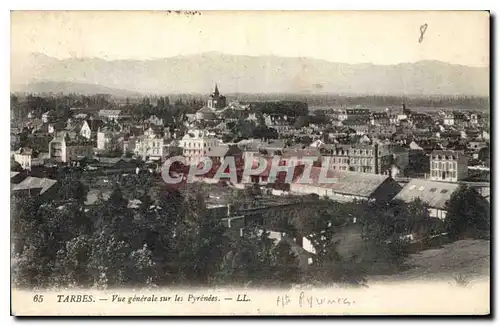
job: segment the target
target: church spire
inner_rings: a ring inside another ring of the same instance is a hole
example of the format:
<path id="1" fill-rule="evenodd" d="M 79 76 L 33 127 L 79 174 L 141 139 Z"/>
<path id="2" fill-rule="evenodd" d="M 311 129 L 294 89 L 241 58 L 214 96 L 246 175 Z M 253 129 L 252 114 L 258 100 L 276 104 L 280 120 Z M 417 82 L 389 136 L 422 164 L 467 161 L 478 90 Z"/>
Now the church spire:
<path id="1" fill-rule="evenodd" d="M 215 86 L 214 95 L 218 96 L 219 94 L 219 92 L 218 87 L 216 82 Z"/>

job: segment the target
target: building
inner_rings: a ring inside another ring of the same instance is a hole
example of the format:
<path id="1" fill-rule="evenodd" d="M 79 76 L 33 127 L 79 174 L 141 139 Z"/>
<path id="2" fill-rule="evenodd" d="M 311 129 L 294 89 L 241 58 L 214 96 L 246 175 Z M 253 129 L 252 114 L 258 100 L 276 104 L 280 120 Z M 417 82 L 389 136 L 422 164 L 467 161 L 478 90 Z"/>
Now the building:
<path id="1" fill-rule="evenodd" d="M 394 200 L 401 200 L 407 203 L 411 202 L 418 198 L 420 198 L 423 202 L 429 206 L 429 214 L 431 217 L 438 218 L 442 220 L 446 218 L 446 203 L 450 198 L 453 192 L 458 189 L 459 184 L 453 183 L 441 182 L 418 179 L 411 179 L 395 197 Z"/>
<path id="2" fill-rule="evenodd" d="M 472 113 L 470 116 L 470 120 L 469 121 L 470 125 L 475 126 L 476 126 L 480 123 L 481 119 L 481 116 L 476 113 Z"/>
<path id="3" fill-rule="evenodd" d="M 390 120 L 388 114 L 386 113 L 372 113 L 370 120 L 370 124 L 374 126 L 387 125 L 391 124 L 390 123 Z"/>
<path id="4" fill-rule="evenodd" d="M 164 124 L 164 123 L 163 119 L 160 118 L 155 115 L 152 115 L 148 120 L 149 123 L 156 126 L 163 126 Z"/>
<path id="5" fill-rule="evenodd" d="M 17 195 L 34 196 L 41 196 L 47 198 L 53 199 L 58 189 L 58 184 L 57 180 L 50 179 L 46 178 L 41 178 L 33 177 L 29 176 L 19 183 L 12 187 L 12 192 Z"/>
<path id="6" fill-rule="evenodd" d="M 87 139 L 82 137 L 78 135 L 70 136 L 69 133 L 62 133 L 51 140 L 49 144 L 49 158 L 57 162 L 61 162 L 65 163 L 78 160 L 84 157 L 93 157 L 93 146 Z"/>
<path id="7" fill-rule="evenodd" d="M 328 170 L 325 175 L 329 178 L 334 178 L 335 182 L 326 183 L 322 183 L 319 179 L 321 171 L 321 167 L 313 167 L 309 177 L 309 182 L 298 182 L 302 175 L 295 179 L 290 186 L 290 191 L 294 193 L 311 194 L 316 194 L 320 196 L 326 196 L 331 199 L 339 201 L 367 200 L 386 201 L 392 200 L 395 195 L 399 193 L 402 187 L 388 175 L 379 175 L 363 173 L 347 172 L 332 170 Z"/>
<path id="8" fill-rule="evenodd" d="M 221 143 L 220 140 L 211 135 L 205 130 L 191 130 L 185 134 L 180 142 L 180 146 L 183 150 L 183 156 L 186 158 L 187 164 L 196 164 L 200 162 L 206 155 L 210 151 Z"/>
<path id="9" fill-rule="evenodd" d="M 23 180 L 26 178 L 26 173 L 22 172 L 17 172 L 11 171 L 10 174 L 10 183 L 13 184 L 18 184 Z"/>
<path id="10" fill-rule="evenodd" d="M 44 161 L 43 155 L 39 155 L 39 153 L 30 148 L 24 147 L 23 147 L 18 149 L 18 150 L 14 152 L 14 160 L 20 164 L 23 169 L 27 170 L 31 170 L 31 166 L 36 166 L 43 165 Z"/>
<path id="11" fill-rule="evenodd" d="M 236 163 L 242 163 L 243 159 L 243 151 L 239 147 L 234 145 L 230 146 L 222 145 L 218 145 L 210 150 L 206 155 L 208 157 L 215 163 L 220 164 L 226 157 L 233 157 Z"/>
<path id="12" fill-rule="evenodd" d="M 444 115 L 443 122 L 444 125 L 452 126 L 455 125 L 462 125 L 467 121 L 466 117 L 463 113 L 457 112 L 449 112 Z"/>
<path id="13" fill-rule="evenodd" d="M 48 111 L 42 114 L 42 122 L 45 123 L 53 123 L 57 119 L 57 115 L 56 115 L 55 111 Z"/>
<path id="14" fill-rule="evenodd" d="M 92 119 L 90 120 L 84 120 L 80 129 L 79 134 L 87 139 L 91 139 L 95 137 L 99 129 L 102 125 L 102 120 L 98 120 Z"/>
<path id="15" fill-rule="evenodd" d="M 98 114 L 101 118 L 109 120 L 113 120 L 115 121 L 122 117 L 121 110 L 111 110 L 101 109 Z"/>
<path id="16" fill-rule="evenodd" d="M 214 110 L 214 109 L 208 107 L 204 107 L 202 108 L 196 112 L 195 117 L 196 120 L 201 121 L 213 121 L 217 120 L 217 116 Z"/>
<path id="17" fill-rule="evenodd" d="M 330 169 L 344 171 L 351 171 L 364 173 L 383 174 L 388 174 L 390 173 L 393 160 L 393 153 L 389 145 L 374 143 L 376 144 L 365 144 L 345 145 L 341 144 L 327 145 L 322 145 L 320 148 L 320 152 L 322 156 L 322 165 L 328 165 Z"/>
<path id="18" fill-rule="evenodd" d="M 226 97 L 221 95 L 219 92 L 217 84 L 215 86 L 214 92 L 210 95 L 208 100 L 207 103 L 207 107 L 213 110 L 225 108 L 227 104 L 226 103 Z"/>
<path id="19" fill-rule="evenodd" d="M 369 120 L 370 119 L 370 115 L 371 113 L 369 109 L 356 108 L 354 109 L 342 109 L 338 111 L 337 120 L 342 121 L 350 119 L 356 119 L 360 118 Z"/>
<path id="20" fill-rule="evenodd" d="M 115 145 L 118 147 L 122 147 L 123 138 L 121 140 L 121 135 L 117 128 L 109 128 L 105 127 L 103 128 L 99 128 L 97 132 L 97 149 L 102 151 L 104 150 L 108 150 Z"/>
<path id="21" fill-rule="evenodd" d="M 457 182 L 468 177 L 468 161 L 467 157 L 463 151 L 439 150 L 432 151 L 430 158 L 430 171 L 429 180 Z"/>
<path id="22" fill-rule="evenodd" d="M 370 124 L 370 120 L 369 115 L 368 117 L 350 118 L 347 119 L 342 122 L 343 126 L 345 126 L 353 130 L 354 130 L 357 135 L 363 135 L 368 133 L 369 132 Z"/>
<path id="23" fill-rule="evenodd" d="M 150 128 L 144 132 L 144 135 L 139 136 L 135 138 L 135 147 L 133 151 L 136 155 L 142 157 L 144 160 L 149 159 L 163 161 L 165 156 L 165 152 L 164 147 L 168 145 L 164 138 L 152 128 Z M 130 139 L 129 144 L 130 146 Z"/>

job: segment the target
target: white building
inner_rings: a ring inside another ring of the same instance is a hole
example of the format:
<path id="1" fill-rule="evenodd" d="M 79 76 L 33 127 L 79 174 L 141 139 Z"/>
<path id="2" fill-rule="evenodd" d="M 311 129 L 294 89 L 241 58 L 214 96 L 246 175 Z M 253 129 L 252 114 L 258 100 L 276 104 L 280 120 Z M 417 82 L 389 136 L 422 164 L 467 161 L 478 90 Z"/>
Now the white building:
<path id="1" fill-rule="evenodd" d="M 446 203 L 450 198 L 452 194 L 459 186 L 459 184 L 453 183 L 432 181 L 420 179 L 413 179 L 395 196 L 394 200 L 401 200 L 407 203 L 411 202 L 419 197 L 424 203 L 428 205 L 429 215 L 432 217 L 442 219 L 442 220 L 446 218 Z"/>
<path id="2" fill-rule="evenodd" d="M 34 151 L 30 148 L 25 147 L 21 147 L 21 148 L 14 152 L 14 160 L 21 165 L 22 168 L 30 171 L 32 166 L 42 165 L 43 163 L 43 159 L 39 158 Z"/>
<path id="3" fill-rule="evenodd" d="M 183 156 L 186 157 L 187 164 L 198 164 L 204 156 L 215 147 L 221 143 L 221 141 L 208 133 L 207 131 L 203 130 L 191 130 L 185 134 L 180 142 L 180 146 L 183 150 Z"/>
<path id="4" fill-rule="evenodd" d="M 91 134 L 92 132 L 90 127 L 87 121 L 84 121 L 80 130 L 80 134 L 81 136 L 86 138 L 87 139 L 91 139 Z"/>
<path id="5" fill-rule="evenodd" d="M 118 120 L 121 116 L 121 110 L 106 110 L 102 109 L 104 110 L 100 110 L 98 114 L 100 118 L 101 117 L 110 120 Z"/>
<path id="6" fill-rule="evenodd" d="M 463 151 L 440 150 L 436 150 L 432 152 L 430 159 L 430 173 L 429 180 L 455 182 L 467 178 L 468 174 L 468 161 L 466 156 Z"/>
<path id="7" fill-rule="evenodd" d="M 149 158 L 163 159 L 164 153 L 164 138 L 160 136 L 155 134 L 156 133 L 146 131 L 144 135 L 137 137 L 135 141 L 135 146 L 134 153 L 139 156 L 140 156 L 144 159 Z"/>

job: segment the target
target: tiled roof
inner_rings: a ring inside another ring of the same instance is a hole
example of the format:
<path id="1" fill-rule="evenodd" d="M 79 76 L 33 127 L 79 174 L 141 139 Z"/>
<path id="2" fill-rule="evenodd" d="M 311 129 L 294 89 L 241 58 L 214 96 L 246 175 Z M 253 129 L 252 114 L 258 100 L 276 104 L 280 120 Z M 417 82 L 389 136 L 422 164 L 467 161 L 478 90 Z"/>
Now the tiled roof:
<path id="1" fill-rule="evenodd" d="M 57 180 L 50 179 L 46 178 L 28 177 L 20 183 L 15 186 L 14 185 L 13 191 L 27 190 L 36 189 L 40 189 L 40 194 L 42 194 L 52 187 L 53 185 L 57 183 Z"/>
<path id="2" fill-rule="evenodd" d="M 419 179 L 413 179 L 395 196 L 394 200 L 401 200 L 405 202 L 410 202 L 417 198 L 419 198 L 431 207 L 435 208 L 444 209 L 446 202 L 454 191 L 460 186 L 454 183 L 441 182 Z"/>

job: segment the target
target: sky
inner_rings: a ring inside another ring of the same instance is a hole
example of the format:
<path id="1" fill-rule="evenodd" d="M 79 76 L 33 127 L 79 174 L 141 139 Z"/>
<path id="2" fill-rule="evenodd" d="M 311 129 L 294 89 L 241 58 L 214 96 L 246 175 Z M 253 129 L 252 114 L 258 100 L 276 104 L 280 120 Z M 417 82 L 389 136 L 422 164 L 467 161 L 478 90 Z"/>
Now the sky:
<path id="1" fill-rule="evenodd" d="M 269 55 L 292 57 L 310 57 L 335 62 L 352 63 L 369 63 L 386 65 L 424 60 L 437 60 L 450 63 L 481 67 L 489 67 L 489 12 L 432 11 L 396 12 L 315 12 L 225 11 L 204 11 L 199 15 L 189 15 L 152 11 L 45 11 L 12 11 L 11 16 L 11 55 L 20 55 L 38 52 L 61 59 L 71 57 L 97 57 L 109 60 L 161 58 L 215 51 L 224 53 L 256 56 Z M 420 43 L 421 27 L 425 23 L 427 28 Z"/>

